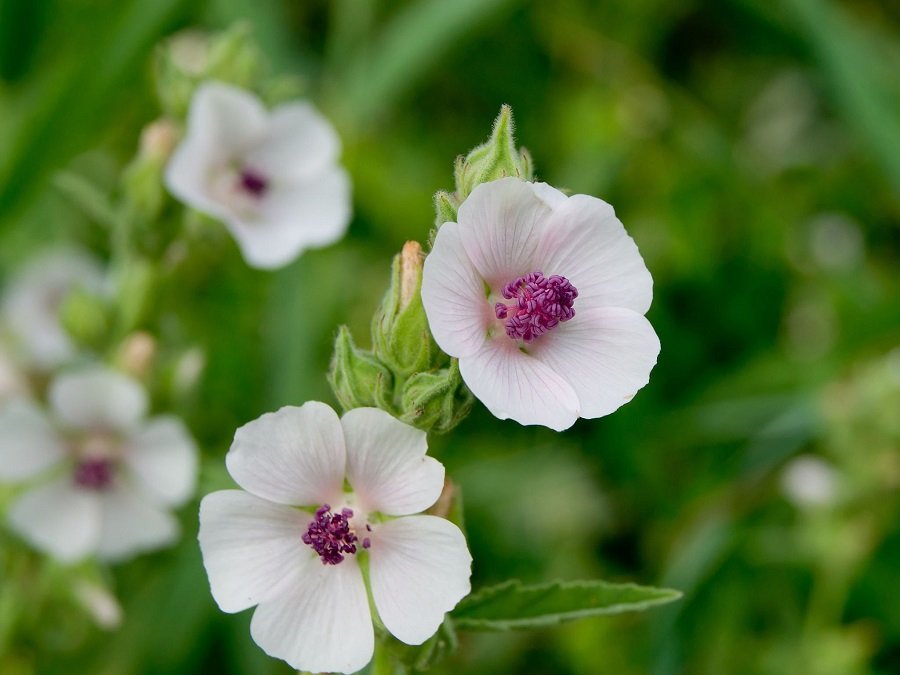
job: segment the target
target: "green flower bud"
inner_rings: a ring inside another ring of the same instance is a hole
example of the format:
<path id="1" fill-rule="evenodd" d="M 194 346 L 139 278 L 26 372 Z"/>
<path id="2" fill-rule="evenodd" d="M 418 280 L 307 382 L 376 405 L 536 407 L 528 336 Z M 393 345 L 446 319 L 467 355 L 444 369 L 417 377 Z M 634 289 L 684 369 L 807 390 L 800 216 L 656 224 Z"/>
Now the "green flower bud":
<path id="1" fill-rule="evenodd" d="M 335 342 L 333 355 L 328 375 L 328 380 L 337 399 L 345 411 L 354 408 L 372 406 L 381 408 L 389 412 L 393 410 L 390 401 L 392 382 L 391 372 L 371 353 L 358 348 L 354 343 L 349 329 L 345 326 L 340 326 Z"/>
<path id="2" fill-rule="evenodd" d="M 394 374 L 404 377 L 433 368 L 432 360 L 439 352 L 433 342 L 421 298 L 420 291 L 424 258 L 420 245 L 414 241 L 408 241 L 393 261 L 391 283 L 372 321 L 373 352 Z"/>
<path id="3" fill-rule="evenodd" d="M 514 176 L 527 180 L 532 180 L 533 176 L 532 162 L 529 154 L 524 148 L 516 150 L 514 136 L 514 123 L 512 109 L 507 105 L 503 105 L 494 123 L 491 136 L 485 143 L 474 148 L 465 158 L 459 157 L 455 166 L 456 198 L 460 204 L 472 191 L 479 184 L 510 176 Z"/>
<path id="4" fill-rule="evenodd" d="M 420 372 L 409 378 L 404 385 L 401 400 L 401 420 L 423 430 L 445 433 L 455 427 L 470 411 L 475 399 L 462 382 L 458 369 L 457 360 L 453 359 L 449 368 L 445 368 L 434 372 Z"/>
<path id="5" fill-rule="evenodd" d="M 167 162 L 177 142 L 178 134 L 175 124 L 169 119 L 160 119 L 146 126 L 142 132 L 138 154 L 125 170 L 123 177 L 123 191 L 129 206 L 129 215 L 147 222 L 156 220 L 161 213 L 166 197 L 163 181 L 163 173 Z"/>
<path id="6" fill-rule="evenodd" d="M 160 46 L 157 52 L 155 64 L 155 74 L 157 94 L 164 111 L 171 116 L 180 119 L 185 117 L 195 89 L 204 80 L 215 79 L 253 90 L 264 79 L 265 63 L 262 53 L 252 38 L 249 24 L 238 23 L 222 33 L 210 35 L 193 30 L 178 33 Z"/>
<path id="7" fill-rule="evenodd" d="M 120 270 L 118 279 L 119 315 L 119 330 L 123 333 L 129 333 L 139 327 L 148 315 L 155 296 L 157 277 L 156 267 L 148 260 L 136 258 L 131 260 Z"/>
<path id="8" fill-rule="evenodd" d="M 92 348 L 99 348 L 107 336 L 110 325 L 109 308 L 106 300 L 82 288 L 75 288 L 66 295 L 60 307 L 60 321 L 73 340 L 80 345 Z"/>

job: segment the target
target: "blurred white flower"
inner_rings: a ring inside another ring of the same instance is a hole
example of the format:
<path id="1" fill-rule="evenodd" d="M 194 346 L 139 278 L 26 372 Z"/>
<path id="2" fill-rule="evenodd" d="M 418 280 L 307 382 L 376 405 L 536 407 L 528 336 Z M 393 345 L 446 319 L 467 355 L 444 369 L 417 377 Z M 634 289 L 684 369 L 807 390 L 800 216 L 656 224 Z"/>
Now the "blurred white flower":
<path id="1" fill-rule="evenodd" d="M 305 249 L 330 244 L 344 235 L 351 213 L 349 177 L 337 163 L 341 143 L 333 127 L 307 102 L 294 102 L 281 105 L 267 112 L 260 100 L 247 91 L 224 83 L 210 82 L 199 87 L 192 100 L 185 137 L 175 151 L 166 170 L 166 184 L 174 195 L 192 207 L 224 222 L 236 240 L 248 264 L 260 268 L 276 268 L 291 262 Z"/>
<path id="2" fill-rule="evenodd" d="M 168 509 L 183 503 L 195 492 L 197 454 L 194 442 L 180 419 L 167 416 L 144 420 L 148 398 L 139 384 L 125 375 L 99 366 L 56 377 L 49 389 L 52 417 L 26 399 L 13 400 L 0 413 L 0 480 L 15 481 L 42 477 L 11 505 L 8 515 L 11 527 L 31 544 L 65 562 L 76 561 L 92 554 L 106 560 L 119 560 L 138 552 L 166 546 L 176 541 L 180 528 Z"/>
<path id="3" fill-rule="evenodd" d="M 469 592 L 471 557 L 461 530 L 444 518 L 416 514 L 434 504 L 443 489 L 444 470 L 442 464 L 427 456 L 426 433 L 401 423 L 380 409 L 354 408 L 340 419 L 328 405 L 309 401 L 301 407 L 286 407 L 240 427 L 226 459 L 229 472 L 244 490 L 219 491 L 206 496 L 201 503 L 199 541 L 214 598 L 224 612 L 237 612 L 258 604 L 251 623 L 251 636 L 266 652 L 303 671 L 352 673 L 366 665 L 373 655 L 374 634 L 367 592 L 358 557 L 368 556 L 371 596 L 384 627 L 400 640 L 417 646 L 437 631 L 445 613 Z"/>
<path id="4" fill-rule="evenodd" d="M 59 310 L 67 294 L 77 288 L 96 293 L 103 293 L 105 281 L 102 269 L 96 260 L 78 249 L 58 248 L 44 253 L 32 260 L 11 279 L 2 301 L 2 316 L 13 338 L 13 349 L 28 364 L 42 370 L 49 370 L 69 360 L 75 353 L 74 347 L 59 319 Z"/>
<path id="5" fill-rule="evenodd" d="M 781 475 L 781 485 L 784 495 L 795 505 L 801 507 L 813 507 L 829 505 L 836 501 L 839 478 L 837 472 L 831 464 L 819 457 L 812 455 L 802 455 L 792 460 L 785 466 Z"/>
<path id="6" fill-rule="evenodd" d="M 647 383 L 660 349 L 659 339 L 644 315 L 652 300 L 652 280 L 633 240 L 628 236 L 609 203 L 586 195 L 567 196 L 548 185 L 507 178 L 479 185 L 459 208 L 458 223 L 442 224 L 423 269 L 422 300 L 436 342 L 448 354 L 459 359 L 460 372 L 466 384 L 496 417 L 563 430 L 572 425 L 578 417 L 593 418 L 611 413 L 629 400 Z"/>

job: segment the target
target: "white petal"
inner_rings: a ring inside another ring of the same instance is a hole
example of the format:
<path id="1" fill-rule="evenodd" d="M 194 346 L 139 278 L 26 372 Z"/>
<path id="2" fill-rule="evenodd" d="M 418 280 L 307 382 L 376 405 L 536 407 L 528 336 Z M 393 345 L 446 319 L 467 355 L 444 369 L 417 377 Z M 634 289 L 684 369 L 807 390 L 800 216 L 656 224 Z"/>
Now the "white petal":
<path id="1" fill-rule="evenodd" d="M 457 526 L 444 519 L 433 516 L 412 516 L 394 520 L 378 526 L 372 534 L 372 544 L 370 550 L 370 575 L 373 599 L 381 619 L 387 629 L 400 640 L 411 645 L 421 644 L 435 633 L 442 622 L 445 613 L 453 609 L 458 602 L 470 592 L 471 558 L 463 535 Z"/>
<path id="2" fill-rule="evenodd" d="M 181 420 L 173 416 L 154 418 L 128 439 L 125 460 L 145 487 L 165 504 L 176 506 L 182 504 L 193 495 L 196 483 L 197 463 L 197 449 L 190 434 Z"/>
<path id="3" fill-rule="evenodd" d="M 351 217 L 350 184 L 346 172 L 338 167 L 333 167 L 303 182 L 277 184 L 264 196 L 258 213 L 251 217 L 227 218 L 226 223 L 239 245 L 246 262 L 255 268 L 272 269 L 286 265 L 307 249 L 325 246 L 336 241 L 345 233 Z"/>
<path id="4" fill-rule="evenodd" d="M 231 613 L 240 611 L 269 598 L 276 597 L 285 579 L 290 578 L 289 571 L 313 560 L 318 564 L 319 557 L 300 540 L 312 518 L 311 514 L 289 507 L 269 502 L 239 490 L 227 490 L 212 493 L 204 497 L 200 506 L 200 528 L 198 538 L 213 597 L 222 611 Z"/>
<path id="5" fill-rule="evenodd" d="M 425 260 L 422 281 L 421 294 L 429 325 L 436 341 L 443 351 L 457 357 L 473 354 L 482 347 L 486 339 L 487 329 L 493 318 L 492 309 L 488 302 L 484 283 L 465 251 L 460 236 L 460 226 L 455 223 L 445 223 L 439 230 L 432 250 Z"/>
<path id="6" fill-rule="evenodd" d="M 534 342 L 531 351 L 535 358 L 546 364 L 565 379 L 577 393 L 581 408 L 581 417 L 594 418 L 609 414 L 633 398 L 637 391 L 648 383 L 650 372 L 655 364 L 660 350 L 659 340 L 649 322 L 641 315 L 628 309 L 605 308 L 579 311 L 573 319 L 560 325 Z"/>
<path id="7" fill-rule="evenodd" d="M 518 349 L 517 343 L 503 335 L 488 342 L 482 350 L 475 354 L 459 360 L 460 373 L 466 384 L 475 396 L 499 419 L 510 418 L 524 425 L 542 425 L 560 431 L 570 427 L 578 417 L 579 405 L 576 393 L 568 383 L 548 366 Z"/>
<path id="8" fill-rule="evenodd" d="M 535 263 L 542 234 L 551 210 L 547 203 L 536 194 L 530 183 L 512 177 L 481 184 L 476 187 L 460 207 L 458 217 L 462 242 L 469 258 L 481 276 L 495 291 L 520 276 L 536 270 Z"/>
<path id="9" fill-rule="evenodd" d="M 112 489 L 101 493 L 102 513 L 101 535 L 97 552 L 99 558 L 111 561 L 118 561 L 132 556 L 137 553 L 161 548 L 171 545 L 177 541 L 180 531 L 180 526 L 172 514 L 149 501 L 141 491 L 132 485 L 120 483 Z"/>
<path id="10" fill-rule="evenodd" d="M 3 406 L 0 412 L 0 480 L 18 480 L 30 477 L 60 461 L 65 455 L 65 445 L 37 405 L 23 399 L 16 399 Z"/>
<path id="11" fill-rule="evenodd" d="M 621 222 L 615 216 L 613 208 L 604 201 L 585 195 L 574 195 L 556 210 L 544 231 L 538 255 L 538 268 L 546 275 L 555 274 L 565 276 L 580 292 L 574 306 L 576 312 L 595 307 L 625 307 L 644 315 L 650 306 L 652 298 L 652 278 L 633 240 L 627 234 Z"/>
<path id="12" fill-rule="evenodd" d="M 364 510 L 381 512 L 390 515 L 405 515 L 422 511 L 432 505 L 439 498 L 444 482 L 444 466 L 433 458 L 426 456 L 427 444 L 425 432 L 403 423 L 384 411 L 376 408 L 357 408 L 347 412 L 341 419 L 347 451 L 347 477 Z"/>
<path id="13" fill-rule="evenodd" d="M 568 200 L 568 196 L 559 190 L 545 183 L 539 182 L 529 184 L 537 196 L 542 199 L 545 203 L 553 209 L 560 207 Z"/>
<path id="14" fill-rule="evenodd" d="M 168 189 L 183 202 L 216 218 L 225 218 L 229 211 L 213 193 L 216 174 L 228 168 L 229 163 L 240 157 L 251 147 L 264 138 L 268 122 L 267 113 L 261 102 L 251 93 L 231 85 L 218 82 L 207 82 L 198 87 L 191 102 L 186 135 L 174 152 L 166 170 L 165 179 Z"/>
<path id="15" fill-rule="evenodd" d="M 137 381 L 121 373 L 104 367 L 97 366 L 62 374 L 52 381 L 48 395 L 51 405 L 64 422 L 77 429 L 108 429 L 118 431 L 127 431 L 143 418 L 147 409 L 146 393 Z"/>
<path id="16" fill-rule="evenodd" d="M 36 547 L 49 553 L 63 562 L 71 562 L 81 559 L 96 550 L 101 532 L 101 504 L 97 494 L 77 488 L 73 483 L 71 474 L 67 473 L 53 481 L 36 487 L 27 492 L 12 505 L 9 512 L 10 526 L 21 536 Z"/>
<path id="17" fill-rule="evenodd" d="M 292 570 L 292 581 L 280 597 L 263 601 L 254 613 L 251 623 L 251 634 L 255 642 L 269 655 L 287 661 L 293 668 L 314 673 L 336 672 L 352 673 L 361 669 L 371 660 L 374 649 L 374 632 L 363 578 L 355 557 L 349 557 L 337 565 L 324 565 L 316 559 L 303 566 Z"/>
<path id="18" fill-rule="evenodd" d="M 271 112 L 265 137 L 258 146 L 250 150 L 244 157 L 249 166 L 259 168 L 266 175 L 289 181 L 305 181 L 326 170 L 336 162 L 340 151 L 340 140 L 332 125 L 311 105 L 305 102 L 291 102 L 277 107 Z"/>
<path id="19" fill-rule="evenodd" d="M 283 504 L 307 506 L 334 504 L 341 499 L 345 468 L 345 446 L 340 421 L 336 413 L 324 403 L 311 401 L 300 407 L 285 407 L 274 413 L 268 413 L 238 429 L 232 446 L 226 457 L 226 464 L 231 475 L 240 486 L 261 498 Z"/>

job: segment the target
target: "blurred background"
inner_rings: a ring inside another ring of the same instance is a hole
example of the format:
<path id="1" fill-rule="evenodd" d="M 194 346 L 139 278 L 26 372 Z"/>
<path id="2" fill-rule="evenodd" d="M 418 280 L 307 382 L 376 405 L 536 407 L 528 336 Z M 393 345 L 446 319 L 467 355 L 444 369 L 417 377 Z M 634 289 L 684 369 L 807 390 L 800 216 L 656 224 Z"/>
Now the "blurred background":
<path id="1" fill-rule="evenodd" d="M 344 161 L 353 177 L 355 215 L 347 238 L 274 274 L 250 270 L 225 235 L 212 248 L 210 265 L 157 297 L 159 322 L 147 328 L 195 350 L 205 364 L 197 391 L 177 398 L 155 391 L 158 409 L 173 409 L 188 420 L 205 456 L 200 495 L 222 484 L 222 459 L 237 426 L 273 408 L 317 398 L 335 404 L 324 377 L 336 327 L 347 322 L 365 347 L 370 318 L 388 281 L 390 259 L 406 239 L 425 240 L 434 220 L 431 195 L 452 186 L 452 159 L 485 139 L 502 102 L 513 105 L 519 141 L 531 151 L 540 180 L 610 201 L 636 241 L 656 281 L 651 319 L 663 349 L 649 385 L 622 410 L 559 434 L 497 421 L 480 407 L 455 431 L 431 444 L 463 490 L 476 587 L 515 576 L 527 581 L 593 577 L 675 587 L 685 592 L 680 603 L 638 615 L 593 619 L 535 632 L 462 636 L 462 650 L 435 672 L 488 674 L 900 674 L 900 10 L 895 0 L 651 0 L 526 2 L 518 0 L 346 0 L 294 2 L 269 0 L 0 0 L 0 281 L 49 242 L 77 242 L 102 259 L 108 255 L 105 231 L 74 205 L 64 177 L 75 171 L 110 193 L 137 147 L 140 128 L 160 115 L 150 75 L 154 44 L 183 28 L 221 29 L 245 20 L 275 71 L 299 77 L 303 92 L 334 121 L 344 140 Z M 0 673 L 276 675 L 291 669 L 263 654 L 249 639 L 249 612 L 230 617 L 215 609 L 198 555 L 195 502 L 181 511 L 186 536 L 178 547 L 110 569 L 105 579 L 123 607 L 120 627 L 104 630 L 79 606 L 58 599 L 69 570 L 44 561 L 8 532 L 0 535 Z"/>

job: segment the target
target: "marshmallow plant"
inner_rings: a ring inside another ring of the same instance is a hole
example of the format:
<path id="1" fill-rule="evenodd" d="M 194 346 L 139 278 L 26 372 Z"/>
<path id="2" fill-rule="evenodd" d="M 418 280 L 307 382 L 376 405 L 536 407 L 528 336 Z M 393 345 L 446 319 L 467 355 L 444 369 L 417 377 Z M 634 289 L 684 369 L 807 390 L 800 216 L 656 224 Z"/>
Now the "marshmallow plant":
<path id="1" fill-rule="evenodd" d="M 337 164 L 341 143 L 331 124 L 307 102 L 293 101 L 268 110 L 253 93 L 222 82 L 210 81 L 199 86 L 192 97 L 184 138 L 176 148 L 165 172 L 165 182 L 171 193 L 189 206 L 223 222 L 236 240 L 247 263 L 254 267 L 268 269 L 281 267 L 291 262 L 306 249 L 325 246 L 338 240 L 345 232 L 351 215 L 350 184 L 347 173 Z"/>
<path id="2" fill-rule="evenodd" d="M 148 405 L 146 394 L 137 382 L 116 371 L 96 366 L 56 376 L 49 388 L 49 411 L 26 399 L 12 400 L 0 412 L 0 479 L 7 482 L 30 481 L 24 492 L 12 502 L 7 515 L 11 528 L 33 546 L 68 564 L 93 555 L 102 560 L 122 560 L 140 552 L 171 546 L 179 536 L 179 524 L 170 511 L 192 497 L 196 480 L 197 451 L 190 435 L 178 417 L 167 416 L 145 419 Z"/>

